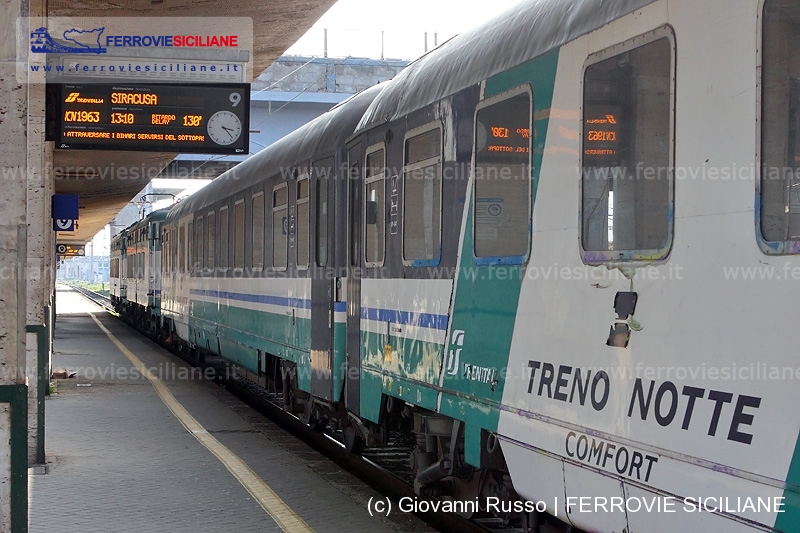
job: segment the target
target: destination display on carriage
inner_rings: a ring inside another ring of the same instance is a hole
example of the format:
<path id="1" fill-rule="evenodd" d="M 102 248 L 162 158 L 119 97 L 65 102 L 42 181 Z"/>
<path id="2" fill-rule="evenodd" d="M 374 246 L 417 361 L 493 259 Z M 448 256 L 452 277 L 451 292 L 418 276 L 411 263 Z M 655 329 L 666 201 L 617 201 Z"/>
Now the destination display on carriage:
<path id="1" fill-rule="evenodd" d="M 118 84 L 60 84 L 54 92 L 55 137 L 56 149 L 141 151 L 222 154 L 247 154 L 249 149 L 250 84 L 156 84 L 122 83 Z"/>

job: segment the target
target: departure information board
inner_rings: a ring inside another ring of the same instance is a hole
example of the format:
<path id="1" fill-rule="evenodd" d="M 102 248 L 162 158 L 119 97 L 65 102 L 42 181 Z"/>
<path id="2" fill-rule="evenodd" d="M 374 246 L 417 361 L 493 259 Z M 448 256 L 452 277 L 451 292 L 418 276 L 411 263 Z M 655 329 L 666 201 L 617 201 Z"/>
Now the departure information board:
<path id="1" fill-rule="evenodd" d="M 249 147 L 250 84 L 156 84 L 122 83 L 118 84 L 60 84 L 55 92 L 55 141 L 57 149 L 72 149 L 224 154 L 248 154 Z"/>

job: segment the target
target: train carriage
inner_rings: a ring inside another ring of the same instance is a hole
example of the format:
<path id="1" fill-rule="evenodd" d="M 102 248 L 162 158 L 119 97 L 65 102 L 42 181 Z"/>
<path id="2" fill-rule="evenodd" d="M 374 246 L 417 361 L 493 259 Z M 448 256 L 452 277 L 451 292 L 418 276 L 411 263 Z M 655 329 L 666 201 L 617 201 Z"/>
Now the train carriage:
<path id="1" fill-rule="evenodd" d="M 156 333 L 160 327 L 161 302 L 161 276 L 162 272 L 161 257 L 161 224 L 170 209 L 162 209 L 153 212 L 141 220 L 134 223 L 112 238 L 111 242 L 110 293 L 112 303 L 117 311 L 152 333 Z"/>
<path id="2" fill-rule="evenodd" d="M 527 499 L 548 502 L 548 511 L 582 528 L 605 531 L 718 530 L 775 529 L 790 531 L 797 527 L 796 488 L 791 479 L 799 422 L 782 410 L 796 394 L 792 374 L 785 376 L 793 339 L 777 332 L 790 328 L 793 285 L 725 280 L 735 268 L 777 263 L 789 273 L 796 267 L 795 240 L 792 191 L 794 100 L 790 22 L 799 14 L 793 2 L 668 2 L 537 2 L 520 6 L 504 24 L 466 34 L 412 65 L 376 99 L 360 125 L 367 145 L 390 129 L 398 141 L 389 184 L 401 180 L 397 213 L 390 213 L 386 253 L 395 270 L 387 280 L 377 273 L 360 282 L 361 301 L 362 415 L 378 418 L 381 394 L 427 408 L 414 416 L 417 433 L 451 443 L 464 431 L 463 458 L 446 446 L 420 446 L 427 467 L 417 478 L 422 487 L 442 478 L 468 487 L 472 479 L 458 473 L 459 459 L 471 466 L 488 467 L 499 442 L 515 492 Z M 698 499 L 711 494 L 710 500 L 680 505 L 687 513 L 634 513 L 620 507 L 604 512 L 566 504 L 565 497 L 642 498 L 655 496 Z M 444 164 L 415 185 L 413 153 L 418 116 L 425 114 L 444 139 L 436 156 Z M 455 272 L 450 298 L 410 287 L 409 277 L 427 277 L 436 284 L 449 272 Z M 516 169 L 525 131 L 531 132 L 530 184 L 518 181 Z M 448 161 L 458 168 L 472 159 L 467 187 L 446 184 Z M 437 347 L 429 351 L 419 331 L 443 324 Z M 500 494 L 508 482 L 497 476 L 483 492 Z M 414 220 L 403 205 L 415 194 Z M 475 148 L 459 159 L 461 140 Z M 426 255 L 416 249 L 418 234 L 425 238 Z M 465 206 L 454 225 L 452 204 Z M 534 200 L 529 227 L 525 201 Z M 491 178 L 492 168 L 509 173 Z M 767 368 L 782 377 L 770 380 Z M 764 174 L 778 169 L 778 179 Z"/>
<path id="3" fill-rule="evenodd" d="M 164 319 L 176 342 L 228 359 L 264 385 L 280 384 L 288 406 L 312 421 L 339 424 L 350 449 L 385 444 L 390 433 L 404 431 L 412 440 L 411 460 L 417 493 L 485 503 L 488 495 L 508 504 L 493 511 L 528 525 L 538 520 L 510 503 L 534 500 L 567 524 L 593 531 L 796 531 L 800 528 L 798 436 L 800 416 L 790 408 L 798 397 L 793 328 L 800 264 L 800 202 L 797 185 L 800 86 L 799 5 L 791 0 L 624 0 L 620 2 L 532 0 L 428 53 L 387 84 L 359 96 L 265 150 L 171 210 L 163 225 Z M 645 512 L 644 502 L 672 500 L 675 512 Z"/>
<path id="4" fill-rule="evenodd" d="M 311 414 L 310 394 L 317 398 L 318 409 L 329 410 L 333 402 L 339 402 L 344 378 L 344 300 L 338 273 L 341 269 L 345 215 L 344 209 L 348 167 L 344 143 L 380 87 L 358 94 L 244 162 L 174 208 L 165 221 L 163 235 L 168 245 L 165 262 L 163 312 L 167 327 L 192 348 L 227 358 L 262 384 L 271 379 L 285 386 L 287 407 Z"/>

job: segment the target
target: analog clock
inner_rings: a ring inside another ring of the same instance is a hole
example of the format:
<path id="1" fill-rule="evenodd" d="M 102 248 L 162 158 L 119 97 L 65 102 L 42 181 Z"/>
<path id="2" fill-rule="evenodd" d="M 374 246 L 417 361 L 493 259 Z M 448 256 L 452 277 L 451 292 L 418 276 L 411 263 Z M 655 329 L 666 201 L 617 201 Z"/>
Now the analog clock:
<path id="1" fill-rule="evenodd" d="M 207 124 L 207 130 L 210 137 L 214 142 L 220 145 L 229 145 L 233 143 L 240 137 L 242 130 L 242 125 L 240 120 L 237 115 L 229 111 L 218 111 L 212 115 Z"/>

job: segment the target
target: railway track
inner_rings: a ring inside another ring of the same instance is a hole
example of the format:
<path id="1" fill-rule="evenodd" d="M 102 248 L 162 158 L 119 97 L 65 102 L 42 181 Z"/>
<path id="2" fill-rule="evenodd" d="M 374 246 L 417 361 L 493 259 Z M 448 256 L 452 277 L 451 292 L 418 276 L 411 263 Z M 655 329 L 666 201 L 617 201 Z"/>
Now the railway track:
<path id="1" fill-rule="evenodd" d="M 408 484 L 408 474 L 397 467 L 402 461 L 407 468 L 409 450 L 391 446 L 378 448 L 366 448 L 361 456 L 347 452 L 343 444 L 332 435 L 316 431 L 298 418 L 282 409 L 279 404 L 282 400 L 282 396 L 270 395 L 249 382 L 239 379 L 229 379 L 224 382 L 227 389 L 240 399 L 307 444 L 384 495 L 396 502 L 403 498 L 414 498 L 413 487 Z M 436 529 L 447 532 L 484 533 L 495 531 L 514 532 L 521 530 L 491 528 L 479 522 L 468 520 L 460 516 L 431 513 L 414 513 L 420 518 Z"/>
<path id="2" fill-rule="evenodd" d="M 340 432 L 331 431 L 319 432 L 282 408 L 283 395 L 270 393 L 251 382 L 226 372 L 222 358 L 207 358 L 203 363 L 170 345 L 158 343 L 163 347 L 193 366 L 214 367 L 216 376 L 223 376 L 217 381 L 238 398 L 291 434 L 322 454 L 342 468 L 353 474 L 382 494 L 396 502 L 404 498 L 415 498 L 412 484 L 414 475 L 409 465 L 410 442 L 404 443 L 401 435 L 390 435 L 389 445 L 384 447 L 366 448 L 360 456 L 346 451 Z M 467 519 L 458 515 L 429 512 L 413 513 L 431 526 L 443 532 L 476 533 L 527 533 L 521 529 L 504 527 L 500 520 L 492 518 Z M 87 298 L 116 315 L 109 298 L 81 287 L 71 287 Z"/>
<path id="3" fill-rule="evenodd" d="M 77 286 L 69 285 L 70 288 L 77 291 L 85 297 L 104 308 L 115 315 L 117 315 L 116 311 L 113 308 L 110 298 L 90 290 Z"/>

